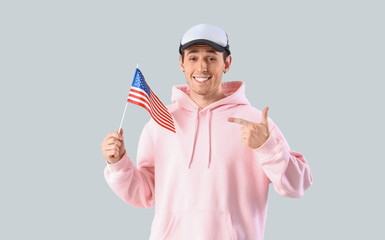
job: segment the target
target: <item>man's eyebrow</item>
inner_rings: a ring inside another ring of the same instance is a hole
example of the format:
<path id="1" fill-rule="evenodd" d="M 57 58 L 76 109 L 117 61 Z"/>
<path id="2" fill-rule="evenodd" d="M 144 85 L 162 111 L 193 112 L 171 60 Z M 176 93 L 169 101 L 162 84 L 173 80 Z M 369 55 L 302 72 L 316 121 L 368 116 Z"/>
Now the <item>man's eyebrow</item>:
<path id="1" fill-rule="evenodd" d="M 216 55 L 217 55 L 217 52 L 213 50 L 209 49 L 205 51 L 211 53 L 212 53 Z"/>
<path id="2" fill-rule="evenodd" d="M 196 50 L 193 50 L 189 51 L 186 55 L 186 56 L 192 53 L 195 53 L 199 51 Z"/>

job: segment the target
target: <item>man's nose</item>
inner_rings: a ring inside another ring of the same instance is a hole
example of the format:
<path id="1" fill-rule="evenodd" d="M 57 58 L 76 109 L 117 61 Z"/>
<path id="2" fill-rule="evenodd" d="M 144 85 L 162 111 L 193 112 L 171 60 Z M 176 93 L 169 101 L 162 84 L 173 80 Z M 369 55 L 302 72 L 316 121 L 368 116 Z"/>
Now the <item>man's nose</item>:
<path id="1" fill-rule="evenodd" d="M 207 70 L 207 62 L 204 60 L 200 60 L 199 65 L 199 70 L 203 72 L 206 72 Z"/>

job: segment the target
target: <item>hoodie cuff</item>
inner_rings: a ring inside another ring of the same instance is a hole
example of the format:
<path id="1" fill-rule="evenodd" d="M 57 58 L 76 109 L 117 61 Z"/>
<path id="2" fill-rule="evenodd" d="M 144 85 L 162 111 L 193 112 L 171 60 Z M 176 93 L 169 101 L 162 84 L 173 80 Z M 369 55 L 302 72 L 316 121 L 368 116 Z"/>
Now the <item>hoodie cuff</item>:
<path id="1" fill-rule="evenodd" d="M 112 164 L 110 163 L 106 160 L 108 170 L 112 173 L 118 174 L 122 174 L 126 172 L 132 168 L 134 166 L 132 162 L 128 156 L 126 151 L 125 153 L 122 157 L 118 162 Z"/>
<path id="2" fill-rule="evenodd" d="M 254 150 L 256 155 L 257 155 L 258 159 L 265 160 L 266 160 L 273 157 L 281 148 L 281 145 L 279 141 L 277 141 L 277 140 L 273 133 L 271 132 L 269 137 L 265 142 L 264 144 L 263 144 L 258 148 Z"/>

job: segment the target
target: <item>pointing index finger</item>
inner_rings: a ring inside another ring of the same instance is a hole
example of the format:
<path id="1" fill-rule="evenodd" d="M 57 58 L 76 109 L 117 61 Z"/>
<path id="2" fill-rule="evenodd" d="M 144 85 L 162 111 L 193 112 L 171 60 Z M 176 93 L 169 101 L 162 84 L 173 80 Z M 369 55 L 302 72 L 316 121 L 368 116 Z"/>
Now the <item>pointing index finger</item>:
<path id="1" fill-rule="evenodd" d="M 250 122 L 246 120 L 239 118 L 229 117 L 228 120 L 230 122 L 239 123 L 237 124 L 244 125 L 249 124 Z"/>
<path id="2" fill-rule="evenodd" d="M 265 107 L 262 113 L 262 118 L 261 123 L 265 124 L 266 126 L 268 123 L 268 117 L 267 112 L 268 114 L 269 107 Z"/>

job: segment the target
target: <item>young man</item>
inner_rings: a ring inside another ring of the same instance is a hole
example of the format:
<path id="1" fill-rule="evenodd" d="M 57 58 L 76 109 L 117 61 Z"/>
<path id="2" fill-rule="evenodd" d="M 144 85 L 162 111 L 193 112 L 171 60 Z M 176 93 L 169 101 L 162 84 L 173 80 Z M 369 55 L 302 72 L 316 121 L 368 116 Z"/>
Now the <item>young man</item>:
<path id="1" fill-rule="evenodd" d="M 136 167 L 126 153 L 124 146 L 123 134 L 109 133 L 102 143 L 102 151 L 108 162 L 104 172 L 106 181 L 114 192 L 123 200 L 133 206 L 148 208 L 155 204 L 155 214 L 152 224 L 150 240 L 179 239 L 188 240 L 263 239 L 266 219 L 269 184 L 272 183 L 279 194 L 288 197 L 301 197 L 312 183 L 312 176 L 308 165 L 303 155 L 291 150 L 285 138 L 279 129 L 267 115 L 268 106 L 262 111 L 251 106 L 245 95 L 245 84 L 239 81 L 221 82 L 222 74 L 229 71 L 232 60 L 226 33 L 215 25 L 199 24 L 191 28 L 183 35 L 180 46 L 180 68 L 185 74 L 187 85 L 175 85 L 172 90 L 172 104 L 167 106 L 175 122 L 176 134 L 161 127 L 152 120 L 148 121 L 143 130 L 139 142 Z"/>

